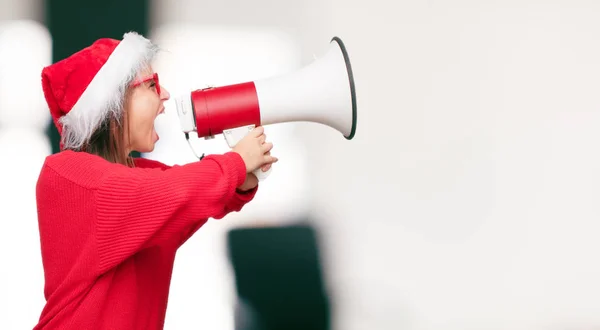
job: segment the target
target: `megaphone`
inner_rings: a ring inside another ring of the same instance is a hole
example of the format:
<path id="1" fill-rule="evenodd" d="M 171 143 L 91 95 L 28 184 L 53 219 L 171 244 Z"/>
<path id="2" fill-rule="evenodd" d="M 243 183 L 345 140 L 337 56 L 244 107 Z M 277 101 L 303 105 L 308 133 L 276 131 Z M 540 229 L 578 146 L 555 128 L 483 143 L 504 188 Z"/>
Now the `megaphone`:
<path id="1" fill-rule="evenodd" d="M 287 122 L 310 122 L 326 125 L 340 132 L 349 141 L 355 136 L 357 121 L 357 109 L 355 85 L 348 53 L 344 44 L 339 37 L 332 37 L 329 48 L 325 55 L 299 70 L 286 74 L 253 81 L 224 86 L 199 89 L 175 98 L 176 106 L 181 128 L 189 142 L 189 133 L 195 132 L 199 138 L 211 139 L 219 134 L 223 134 L 230 148 L 234 147 L 239 141 L 255 127 Z M 267 173 L 258 168 L 254 173 L 261 181 L 270 174 L 271 168 Z"/>

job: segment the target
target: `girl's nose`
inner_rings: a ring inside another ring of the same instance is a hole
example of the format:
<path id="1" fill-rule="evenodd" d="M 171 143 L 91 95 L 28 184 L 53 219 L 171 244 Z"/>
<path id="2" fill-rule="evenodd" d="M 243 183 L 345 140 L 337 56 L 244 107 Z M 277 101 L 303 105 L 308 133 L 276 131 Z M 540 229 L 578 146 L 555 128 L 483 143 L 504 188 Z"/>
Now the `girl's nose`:
<path id="1" fill-rule="evenodd" d="M 161 87 L 161 100 L 168 100 L 170 98 L 170 94 L 167 89 L 162 86 Z"/>

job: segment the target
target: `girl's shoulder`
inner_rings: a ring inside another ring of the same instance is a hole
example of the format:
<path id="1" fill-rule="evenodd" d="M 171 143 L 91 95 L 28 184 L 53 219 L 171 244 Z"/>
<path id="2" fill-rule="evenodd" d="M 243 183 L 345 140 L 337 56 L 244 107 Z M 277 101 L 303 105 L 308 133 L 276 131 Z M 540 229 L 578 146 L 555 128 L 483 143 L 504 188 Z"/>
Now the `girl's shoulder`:
<path id="1" fill-rule="evenodd" d="M 43 180 L 47 178 L 51 178 L 55 181 L 61 181 L 65 180 L 86 188 L 96 188 L 105 175 L 123 165 L 112 163 L 99 156 L 84 152 L 66 150 L 47 156 L 41 170 L 39 180 Z"/>

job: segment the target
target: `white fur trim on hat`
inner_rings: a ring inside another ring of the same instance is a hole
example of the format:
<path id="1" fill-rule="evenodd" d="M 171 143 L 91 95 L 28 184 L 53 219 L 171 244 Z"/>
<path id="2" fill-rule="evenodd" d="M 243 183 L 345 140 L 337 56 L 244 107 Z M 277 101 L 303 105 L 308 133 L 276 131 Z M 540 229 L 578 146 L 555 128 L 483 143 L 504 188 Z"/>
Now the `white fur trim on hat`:
<path id="1" fill-rule="evenodd" d="M 123 101 L 128 87 L 142 69 L 151 62 L 159 48 L 142 36 L 134 32 L 124 33 L 123 38 L 94 77 L 77 102 L 67 114 L 60 118 L 60 122 L 63 128 L 62 135 L 62 141 L 65 149 L 78 149 L 89 140 L 93 133 L 109 115 L 114 115 L 119 119 L 123 108 Z"/>

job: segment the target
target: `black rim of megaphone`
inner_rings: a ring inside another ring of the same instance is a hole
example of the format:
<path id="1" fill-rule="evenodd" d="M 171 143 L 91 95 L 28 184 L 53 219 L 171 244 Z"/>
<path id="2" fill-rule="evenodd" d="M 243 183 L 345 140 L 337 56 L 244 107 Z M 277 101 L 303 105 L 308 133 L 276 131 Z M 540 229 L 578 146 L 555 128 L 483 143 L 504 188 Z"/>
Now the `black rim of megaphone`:
<path id="1" fill-rule="evenodd" d="M 343 42 L 338 36 L 334 36 L 331 41 L 336 41 L 340 47 L 344 58 L 349 79 L 351 93 L 352 103 L 352 127 L 349 136 L 344 137 L 349 140 L 353 138 L 355 134 L 356 130 L 357 122 L 357 111 L 356 94 L 352 68 L 351 67 L 349 56 L 345 46 Z"/>

